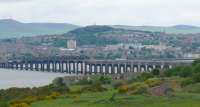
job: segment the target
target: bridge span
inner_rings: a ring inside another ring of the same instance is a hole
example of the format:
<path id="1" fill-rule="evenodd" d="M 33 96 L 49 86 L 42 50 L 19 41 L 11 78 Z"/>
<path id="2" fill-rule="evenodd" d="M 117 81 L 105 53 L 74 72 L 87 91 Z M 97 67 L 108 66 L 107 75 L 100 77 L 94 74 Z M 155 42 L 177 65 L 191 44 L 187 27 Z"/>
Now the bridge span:
<path id="1" fill-rule="evenodd" d="M 71 59 L 61 58 L 55 59 L 48 58 L 50 59 L 46 59 L 26 60 L 12 60 L 5 62 L 1 62 L 0 64 L 0 68 L 9 69 L 23 70 L 32 71 L 52 72 L 66 73 L 71 74 L 122 74 L 128 72 L 139 72 L 152 71 L 153 69 L 157 69 L 164 70 L 172 68 L 179 65 L 187 65 L 191 64 L 194 60 L 186 59 L 164 60 L 102 60 L 82 59 Z"/>

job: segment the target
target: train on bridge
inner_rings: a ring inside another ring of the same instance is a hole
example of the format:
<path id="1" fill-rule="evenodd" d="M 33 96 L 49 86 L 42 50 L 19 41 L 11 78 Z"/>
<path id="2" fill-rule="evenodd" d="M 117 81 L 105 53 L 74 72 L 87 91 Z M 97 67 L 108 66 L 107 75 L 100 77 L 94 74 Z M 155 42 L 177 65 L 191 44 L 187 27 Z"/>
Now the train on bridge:
<path id="1" fill-rule="evenodd" d="M 181 59 L 167 60 L 169 59 L 161 60 L 96 60 L 81 58 L 59 57 L 61 58 L 40 58 L 25 60 L 10 60 L 6 62 L 0 62 L 0 68 L 9 69 L 23 70 L 32 71 L 53 72 L 65 73 L 70 74 L 122 74 L 128 72 L 139 72 L 152 71 L 153 69 L 157 69 L 164 70 L 172 68 L 179 65 L 188 65 L 192 63 L 194 61 L 191 59 Z"/>

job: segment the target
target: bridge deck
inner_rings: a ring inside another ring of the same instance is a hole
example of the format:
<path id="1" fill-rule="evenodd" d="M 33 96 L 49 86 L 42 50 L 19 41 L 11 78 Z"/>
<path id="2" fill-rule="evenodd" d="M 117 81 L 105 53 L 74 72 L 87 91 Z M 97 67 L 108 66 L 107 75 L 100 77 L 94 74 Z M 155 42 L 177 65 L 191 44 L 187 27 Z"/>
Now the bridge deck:
<path id="1" fill-rule="evenodd" d="M 96 73 L 105 74 L 120 74 L 126 72 L 139 72 L 150 71 L 154 69 L 159 69 L 163 70 L 172 68 L 179 65 L 188 65 L 190 64 L 194 61 L 190 59 L 185 59 L 167 60 L 102 60 L 82 59 L 61 59 L 63 58 L 55 59 L 48 59 L 44 58 L 46 59 L 25 60 L 12 60 L 5 62 L 0 63 L 0 68 L 13 69 L 27 70 L 38 71 L 57 72 L 73 74 L 98 74 Z"/>

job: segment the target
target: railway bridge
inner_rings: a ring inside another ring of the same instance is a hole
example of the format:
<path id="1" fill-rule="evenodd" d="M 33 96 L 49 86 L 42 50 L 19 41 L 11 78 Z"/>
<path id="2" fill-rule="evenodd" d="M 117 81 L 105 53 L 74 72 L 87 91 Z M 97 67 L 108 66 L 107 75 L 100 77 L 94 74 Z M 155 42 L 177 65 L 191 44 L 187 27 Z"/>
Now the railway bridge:
<path id="1" fill-rule="evenodd" d="M 51 72 L 55 72 L 71 74 L 122 74 L 128 72 L 140 72 L 151 71 L 154 69 L 158 69 L 163 70 L 172 68 L 179 65 L 188 65 L 192 63 L 194 61 L 191 59 L 177 59 L 171 60 L 167 59 L 153 60 L 96 60 L 80 58 L 59 57 L 55 58 L 40 58 L 25 60 L 10 60 L 6 62 L 0 62 L 0 68 L 9 69 L 23 70 L 32 71 Z"/>

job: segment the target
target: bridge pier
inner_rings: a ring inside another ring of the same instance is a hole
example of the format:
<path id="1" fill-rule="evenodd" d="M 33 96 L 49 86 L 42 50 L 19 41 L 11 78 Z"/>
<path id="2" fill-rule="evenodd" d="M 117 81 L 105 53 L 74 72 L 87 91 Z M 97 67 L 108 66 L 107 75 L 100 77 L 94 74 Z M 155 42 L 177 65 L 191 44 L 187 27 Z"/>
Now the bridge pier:
<path id="1" fill-rule="evenodd" d="M 110 74 L 120 74 L 130 72 L 141 72 L 152 71 L 153 69 L 157 69 L 164 70 L 172 68 L 178 65 L 188 65 L 192 63 L 193 62 L 187 62 L 179 61 L 181 62 L 171 61 L 133 61 L 135 60 L 131 61 L 128 60 L 122 61 L 96 60 L 93 61 L 89 60 L 55 60 L 51 59 L 53 60 L 36 60 L 20 61 L 2 62 L 0 64 L 0 68 L 10 69 L 23 70 L 27 70 L 25 71 L 32 70 L 30 71 L 56 72 L 72 74 L 84 74 L 88 75 L 103 74 L 103 75 Z"/>

